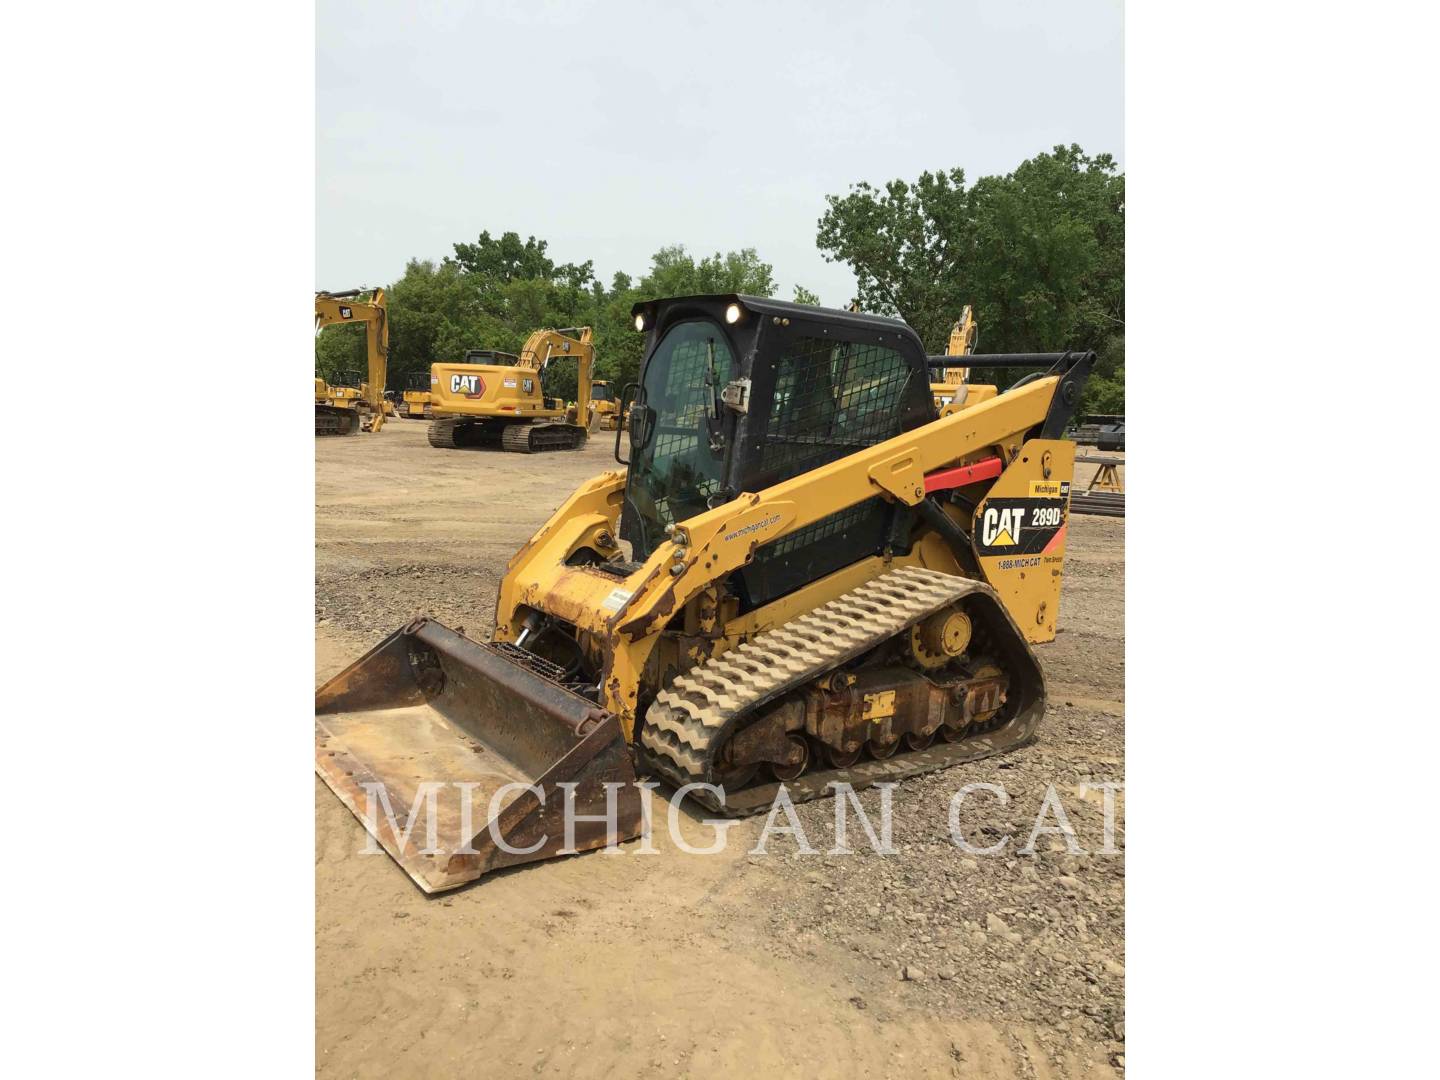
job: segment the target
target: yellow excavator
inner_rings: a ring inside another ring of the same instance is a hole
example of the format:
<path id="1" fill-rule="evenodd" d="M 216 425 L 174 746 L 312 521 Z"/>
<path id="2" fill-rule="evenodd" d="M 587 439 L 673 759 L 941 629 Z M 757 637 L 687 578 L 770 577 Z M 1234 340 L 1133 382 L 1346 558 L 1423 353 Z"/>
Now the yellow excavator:
<path id="1" fill-rule="evenodd" d="M 317 335 L 330 325 L 359 324 L 365 327 L 368 377 L 349 388 L 353 393 L 339 393 L 348 388 L 327 386 L 321 378 L 316 378 L 316 436 L 353 434 L 361 430 L 379 432 L 386 416 L 385 386 L 389 336 L 387 302 L 383 288 L 350 290 L 342 292 L 316 292 L 315 297 L 315 331 Z M 322 402 L 322 387 L 325 391 L 326 400 Z"/>
<path id="2" fill-rule="evenodd" d="M 427 434 L 432 446 L 448 449 L 500 449 L 522 453 L 580 449 L 586 442 L 594 358 L 593 335 L 590 326 L 560 330 L 542 329 L 530 334 L 518 357 L 488 350 L 470 350 L 462 363 L 436 363 L 431 367 L 430 414 L 433 419 Z M 569 358 L 578 361 L 578 397 L 574 406 L 544 394 L 545 377 L 552 364 Z"/>
<path id="3" fill-rule="evenodd" d="M 621 466 L 583 483 L 511 559 L 500 582 L 493 635 L 479 642 L 421 615 L 316 691 L 316 771 L 424 891 L 451 889 L 498 868 L 612 844 L 639 835 L 643 819 L 637 776 L 657 776 L 719 814 L 742 815 L 767 810 L 783 785 L 792 801 L 831 795 L 836 781 L 863 787 L 1009 751 L 1033 738 L 1045 710 L 1046 686 L 1032 647 L 1056 636 L 1075 444 L 1062 438 L 1094 361 L 1093 352 L 975 356 L 987 368 L 1039 368 L 1037 378 L 942 418 L 928 387 L 928 358 L 915 331 L 899 320 L 737 294 L 645 301 L 631 312 L 646 344 L 627 435 L 614 443 Z M 382 793 L 390 806 L 428 810 L 436 831 L 392 829 L 374 813 Z"/>
<path id="4" fill-rule="evenodd" d="M 979 330 L 970 305 L 964 305 L 960 318 L 952 328 L 945 357 L 933 358 L 930 370 L 931 388 L 937 412 L 942 416 L 976 405 L 995 396 L 997 387 L 970 383 L 970 366 L 956 366 L 951 358 L 968 356 L 974 353 L 978 344 Z"/>

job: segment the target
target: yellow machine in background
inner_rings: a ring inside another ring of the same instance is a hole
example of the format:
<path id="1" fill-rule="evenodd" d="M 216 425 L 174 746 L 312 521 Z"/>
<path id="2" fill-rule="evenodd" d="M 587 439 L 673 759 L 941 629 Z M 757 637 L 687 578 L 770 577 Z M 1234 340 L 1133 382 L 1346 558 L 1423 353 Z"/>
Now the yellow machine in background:
<path id="1" fill-rule="evenodd" d="M 420 419 L 429 417 L 431 375 L 427 372 L 414 372 L 406 376 L 401 399 L 396 406 L 400 416 L 411 419 Z"/>
<path id="2" fill-rule="evenodd" d="M 380 431 L 387 413 L 384 392 L 388 351 L 388 323 L 386 298 L 383 289 L 359 289 L 336 293 L 322 292 L 315 293 L 315 331 L 317 335 L 330 325 L 359 324 L 365 327 L 367 362 L 367 377 L 355 387 L 328 386 L 327 402 L 321 403 L 320 396 L 323 380 L 316 379 L 316 435 L 336 435 L 353 434 L 359 430 Z"/>
<path id="3" fill-rule="evenodd" d="M 343 373 L 335 377 L 337 382 L 329 383 L 324 378 L 316 377 L 317 435 L 352 434 L 361 430 L 368 418 L 368 404 L 363 397 L 361 378 L 353 373 Z"/>
<path id="4" fill-rule="evenodd" d="M 336 399 L 339 387 L 332 388 L 324 378 L 317 376 L 315 380 L 315 401 L 317 413 L 317 434 L 352 434 L 360 429 L 360 417 L 358 411 Z M 325 426 L 339 430 L 321 431 L 321 415 L 326 418 Z M 341 409 L 347 414 L 342 416 Z"/>
<path id="5" fill-rule="evenodd" d="M 465 363 L 435 363 L 431 369 L 429 442 L 434 447 L 500 449 L 517 452 L 578 449 L 585 444 L 594 357 L 593 336 L 590 326 L 562 330 L 542 329 L 530 334 L 518 357 L 482 350 L 467 351 Z M 544 397 L 544 377 L 552 362 L 573 359 L 578 363 L 578 398 L 573 408 L 574 423 L 563 399 Z"/>
<path id="6" fill-rule="evenodd" d="M 601 380 L 592 380 L 592 401 L 589 422 L 590 430 L 616 431 L 621 425 L 619 404 L 607 381 Z"/>
<path id="7" fill-rule="evenodd" d="M 404 836 L 379 828 L 377 839 L 426 892 L 453 888 L 495 869 L 628 839 L 642 829 L 637 769 L 687 790 L 711 811 L 734 815 L 765 811 L 783 786 L 793 800 L 831 795 L 837 782 L 866 787 L 1011 750 L 1032 739 L 1045 710 L 1045 678 L 1030 645 L 1056 637 L 1075 446 L 1063 437 L 1093 363 L 1093 352 L 983 357 L 985 367 L 1042 369 L 1025 383 L 962 411 L 938 417 L 925 375 L 931 362 L 914 330 L 898 320 L 747 296 L 720 295 L 645 302 L 631 312 L 647 343 L 628 435 L 628 468 L 604 472 L 577 489 L 506 565 L 489 642 L 475 641 L 423 615 L 390 636 L 316 692 L 316 771 L 362 819 L 379 781 L 395 807 L 419 806 L 425 781 L 448 793 L 438 805 L 438 854 L 419 827 Z"/>
<path id="8" fill-rule="evenodd" d="M 937 411 L 943 416 L 979 404 L 996 396 L 998 387 L 970 383 L 970 366 L 953 366 L 947 362 L 949 357 L 961 357 L 973 354 L 978 344 L 979 330 L 970 305 L 964 305 L 961 318 L 953 325 L 945 358 L 935 358 L 931 367 L 931 389 Z"/>

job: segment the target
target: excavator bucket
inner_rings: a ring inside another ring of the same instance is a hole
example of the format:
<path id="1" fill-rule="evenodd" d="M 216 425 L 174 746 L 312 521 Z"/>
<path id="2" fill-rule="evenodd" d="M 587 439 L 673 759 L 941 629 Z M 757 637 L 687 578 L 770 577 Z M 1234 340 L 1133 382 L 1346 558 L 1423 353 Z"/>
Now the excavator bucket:
<path id="1" fill-rule="evenodd" d="M 428 894 L 454 888 L 496 869 L 613 844 L 641 835 L 642 814 L 632 761 L 617 718 L 559 684 L 559 669 L 513 646 L 477 643 L 431 619 L 420 618 L 393 634 L 316 691 L 316 771 L 414 881 Z"/>

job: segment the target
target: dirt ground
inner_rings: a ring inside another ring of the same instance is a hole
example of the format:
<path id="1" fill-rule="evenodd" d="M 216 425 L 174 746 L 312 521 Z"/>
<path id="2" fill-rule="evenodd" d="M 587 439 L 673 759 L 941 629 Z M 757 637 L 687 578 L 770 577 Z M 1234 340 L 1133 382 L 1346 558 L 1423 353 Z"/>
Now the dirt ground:
<path id="1" fill-rule="evenodd" d="M 797 807 L 814 855 L 801 854 L 796 836 L 771 834 L 765 854 L 752 854 L 766 819 L 748 818 L 731 826 L 722 855 L 687 855 L 671 842 L 661 816 L 653 842 L 660 855 L 586 854 L 502 872 L 471 887 L 428 899 L 388 857 L 362 855 L 364 828 L 316 779 L 316 1058 L 320 1076 L 721 1076 L 889 1076 L 904 1072 L 990 1077 L 1106 1077 L 1124 1069 L 1124 795 L 1116 794 L 1114 854 L 1104 854 L 1104 795 L 1092 785 L 1124 780 L 1124 522 L 1076 515 L 1071 521 L 1059 638 L 1041 649 L 1051 701 L 1037 741 L 1013 754 L 907 781 L 893 791 L 893 855 L 871 852 L 850 813 L 851 855 L 834 855 L 834 800 Z M 498 582 L 507 560 L 581 480 L 612 465 L 613 435 L 595 437 L 582 452 L 531 456 L 432 450 L 422 421 L 396 420 L 375 435 L 316 439 L 316 678 L 320 683 L 419 611 L 481 639 L 490 631 Z M 947 816 L 951 798 L 965 784 L 1003 785 L 1008 804 L 981 790 L 964 801 L 957 823 L 971 847 L 1006 843 L 995 855 L 971 855 L 952 842 Z M 1075 834 L 1074 852 L 1059 833 L 1040 833 L 1030 854 L 1022 852 L 1051 786 Z M 715 830 L 689 812 L 680 824 L 691 845 L 708 844 Z M 860 803 L 878 825 L 881 795 L 870 790 Z"/>

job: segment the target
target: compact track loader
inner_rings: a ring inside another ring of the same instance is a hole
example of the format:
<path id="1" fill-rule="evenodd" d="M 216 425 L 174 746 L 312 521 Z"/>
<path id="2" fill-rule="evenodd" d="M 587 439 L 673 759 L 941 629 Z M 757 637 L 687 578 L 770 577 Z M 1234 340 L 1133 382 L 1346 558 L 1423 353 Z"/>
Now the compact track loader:
<path id="1" fill-rule="evenodd" d="M 447 449 L 496 449 L 526 453 L 554 450 L 574 450 L 586 445 L 594 356 L 590 326 L 560 330 L 544 329 L 531 333 L 518 357 L 476 349 L 466 354 L 465 364 L 432 364 L 429 412 L 433 419 L 427 434 L 431 446 Z M 578 366 L 578 399 L 571 412 L 563 400 L 544 396 L 545 376 L 551 364 L 562 359 L 575 359 Z"/>
<path id="2" fill-rule="evenodd" d="M 502 867 L 638 836 L 642 821 L 636 775 L 657 775 L 719 814 L 744 815 L 768 808 L 782 783 L 793 800 L 829 795 L 836 780 L 862 787 L 1008 751 L 1032 738 L 1044 712 L 1046 688 L 1031 646 L 1055 637 L 1075 445 L 1061 438 L 1094 360 L 1091 353 L 975 356 L 977 366 L 1042 369 L 1023 385 L 943 418 L 935 413 L 926 353 L 913 329 L 894 319 L 744 296 L 681 297 L 637 305 L 632 316 L 647 342 L 639 382 L 625 389 L 632 422 L 614 446 L 622 466 L 584 483 L 510 561 L 500 586 L 493 635 L 477 643 L 423 616 L 391 635 L 316 693 L 317 770 L 423 889 L 437 892 Z M 402 813 L 438 793 L 439 838 L 432 844 L 413 819 L 400 835 L 368 813 L 381 789 Z"/>

